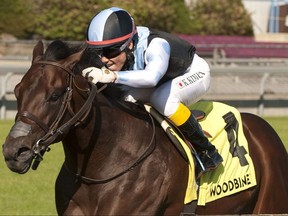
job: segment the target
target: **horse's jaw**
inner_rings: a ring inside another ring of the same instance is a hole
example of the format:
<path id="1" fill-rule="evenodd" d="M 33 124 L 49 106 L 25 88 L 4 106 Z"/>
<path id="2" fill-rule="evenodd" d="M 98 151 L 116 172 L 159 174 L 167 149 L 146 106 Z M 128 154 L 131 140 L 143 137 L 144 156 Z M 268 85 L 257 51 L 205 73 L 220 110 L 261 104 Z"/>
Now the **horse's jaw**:
<path id="1" fill-rule="evenodd" d="M 32 158 L 29 159 L 29 160 L 24 163 L 20 161 L 11 160 L 7 160 L 5 159 L 6 164 L 9 169 L 14 172 L 19 174 L 23 174 L 27 173 L 30 168 L 32 162 Z"/>

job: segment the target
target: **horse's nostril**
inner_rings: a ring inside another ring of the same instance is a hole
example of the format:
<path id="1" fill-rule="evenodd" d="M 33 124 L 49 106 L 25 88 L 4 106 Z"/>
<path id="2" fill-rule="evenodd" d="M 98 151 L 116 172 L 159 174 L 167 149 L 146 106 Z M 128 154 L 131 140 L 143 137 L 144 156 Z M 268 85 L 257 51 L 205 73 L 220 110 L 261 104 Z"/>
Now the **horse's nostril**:
<path id="1" fill-rule="evenodd" d="M 27 158 L 27 155 L 30 155 L 30 149 L 26 147 L 23 147 L 19 149 L 17 153 L 17 157 L 16 157 L 18 160 L 22 158 L 22 159 Z"/>

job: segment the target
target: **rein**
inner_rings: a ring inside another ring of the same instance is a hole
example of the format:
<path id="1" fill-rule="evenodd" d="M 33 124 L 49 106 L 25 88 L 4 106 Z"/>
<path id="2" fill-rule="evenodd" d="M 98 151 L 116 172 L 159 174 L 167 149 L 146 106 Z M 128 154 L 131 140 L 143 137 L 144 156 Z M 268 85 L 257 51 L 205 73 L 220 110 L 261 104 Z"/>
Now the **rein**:
<path id="1" fill-rule="evenodd" d="M 69 74 L 69 85 L 66 90 L 63 101 L 56 118 L 49 128 L 46 124 L 45 124 L 34 115 L 26 111 L 21 112 L 17 114 L 16 119 L 19 117 L 24 117 L 29 119 L 37 124 L 46 134 L 40 139 L 39 139 L 33 147 L 34 158 L 34 162 L 32 166 L 32 170 L 36 170 L 39 164 L 43 160 L 43 156 L 45 152 L 50 150 L 49 147 L 60 135 L 67 133 L 72 126 L 76 126 L 83 121 L 88 115 L 92 106 L 93 101 L 97 92 L 97 88 L 96 85 L 90 83 L 91 89 L 89 95 L 83 106 L 81 108 L 77 113 L 72 112 L 72 108 L 70 107 L 70 103 L 72 96 L 73 89 L 73 84 L 79 89 L 74 82 L 74 78 L 75 76 L 71 70 L 56 62 L 44 61 L 39 61 L 33 64 L 52 65 L 56 67 L 59 67 Z M 67 109 L 73 117 L 65 123 L 59 127 L 58 126 L 64 115 Z"/>
<path id="2" fill-rule="evenodd" d="M 39 139 L 33 147 L 34 161 L 32 167 L 33 170 L 36 170 L 39 164 L 43 159 L 44 153 L 50 150 L 49 146 L 61 135 L 67 133 L 72 126 L 76 126 L 86 119 L 91 109 L 93 101 L 97 93 L 103 90 L 107 86 L 105 85 L 97 91 L 97 87 L 93 83 L 89 82 L 91 89 L 86 91 L 90 91 L 89 95 L 87 99 L 84 104 L 77 113 L 74 113 L 70 105 L 73 89 L 73 84 L 78 89 L 84 91 L 77 86 L 74 81 L 75 76 L 71 70 L 56 62 L 44 61 L 39 61 L 33 64 L 51 65 L 57 67 L 59 67 L 69 74 L 69 85 L 66 90 L 63 101 L 56 118 L 49 128 L 48 126 L 32 114 L 26 111 L 23 111 L 17 114 L 16 119 L 19 117 L 24 117 L 29 119 L 41 128 L 45 133 L 43 137 Z M 140 163 L 146 159 L 154 150 L 156 146 L 155 137 L 156 132 L 154 120 L 150 113 L 148 113 L 151 120 L 153 132 L 150 142 L 148 146 L 140 156 L 129 166 L 118 173 L 110 177 L 103 179 L 95 179 L 87 177 L 71 171 L 64 161 L 64 166 L 66 169 L 68 171 L 84 182 L 89 183 L 97 183 L 95 184 L 105 183 L 117 178 L 126 173 L 132 170 Z M 63 117 L 67 110 L 73 116 L 68 121 L 59 127 L 58 126 Z"/>

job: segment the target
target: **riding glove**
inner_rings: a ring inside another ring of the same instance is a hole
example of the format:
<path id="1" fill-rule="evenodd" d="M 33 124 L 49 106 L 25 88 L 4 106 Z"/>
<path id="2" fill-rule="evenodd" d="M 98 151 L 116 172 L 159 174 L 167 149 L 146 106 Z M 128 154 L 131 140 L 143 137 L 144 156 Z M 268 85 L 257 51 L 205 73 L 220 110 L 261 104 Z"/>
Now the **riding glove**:
<path id="1" fill-rule="evenodd" d="M 87 79 L 92 81 L 95 84 L 99 82 L 104 83 L 111 83 L 115 82 L 115 81 L 117 77 L 115 73 L 116 72 L 114 72 L 110 70 L 105 67 L 102 67 L 101 69 L 94 67 L 90 67 L 85 69 L 82 71 L 82 76 L 83 76 Z"/>

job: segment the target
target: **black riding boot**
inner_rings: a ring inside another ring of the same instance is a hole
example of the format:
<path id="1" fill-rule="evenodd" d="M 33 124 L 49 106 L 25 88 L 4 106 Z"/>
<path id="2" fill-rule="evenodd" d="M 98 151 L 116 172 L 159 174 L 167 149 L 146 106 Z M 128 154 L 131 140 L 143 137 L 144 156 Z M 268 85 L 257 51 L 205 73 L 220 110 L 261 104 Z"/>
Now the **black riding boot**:
<path id="1" fill-rule="evenodd" d="M 182 132 L 188 141 L 192 143 L 199 156 L 202 163 L 205 169 L 201 172 L 206 172 L 210 170 L 212 170 L 218 167 L 218 166 L 223 160 L 221 156 L 218 152 L 214 145 L 212 145 L 204 134 L 200 125 L 193 115 L 192 116 L 192 112 L 188 120 L 183 124 L 177 127 L 182 131 Z"/>

